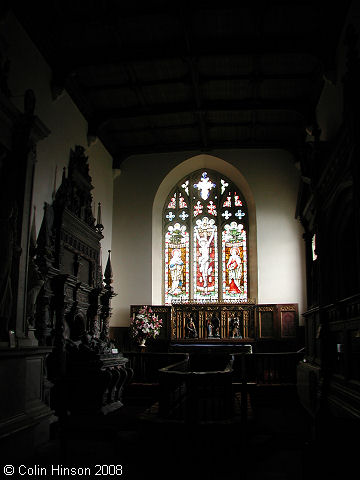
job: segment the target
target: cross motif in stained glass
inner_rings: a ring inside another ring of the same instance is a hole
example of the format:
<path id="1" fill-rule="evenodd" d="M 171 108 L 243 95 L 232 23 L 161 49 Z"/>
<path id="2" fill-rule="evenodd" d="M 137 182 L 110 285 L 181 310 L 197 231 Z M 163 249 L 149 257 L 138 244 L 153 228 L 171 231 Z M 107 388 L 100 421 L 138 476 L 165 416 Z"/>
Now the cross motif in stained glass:
<path id="1" fill-rule="evenodd" d="M 180 215 L 179 213 L 179 218 L 183 220 L 184 222 L 185 220 L 189 215 L 184 211 L 182 211 Z"/>
<path id="2" fill-rule="evenodd" d="M 226 211 L 222 213 L 222 215 L 227 221 L 232 215 L 232 213 L 227 210 Z"/>
<path id="3" fill-rule="evenodd" d="M 210 201 L 208 205 L 207 204 L 208 213 L 214 216 L 216 216 L 217 215 L 216 206 L 213 202 L 214 201 Z"/>
<path id="4" fill-rule="evenodd" d="M 170 220 L 171 221 L 175 218 L 175 214 L 173 212 L 169 212 L 166 216 L 166 218 Z"/>
<path id="5" fill-rule="evenodd" d="M 201 179 L 199 183 L 195 184 L 194 183 L 194 187 L 200 191 L 201 198 L 205 200 L 209 197 L 209 191 L 217 185 L 211 181 L 208 177 L 206 172 L 204 172 Z"/>
<path id="6" fill-rule="evenodd" d="M 199 200 L 196 205 L 194 207 L 194 216 L 196 217 L 197 215 L 201 214 L 203 210 L 203 206 Z"/>
<path id="7" fill-rule="evenodd" d="M 241 221 L 242 217 L 246 216 L 245 215 L 245 213 L 241 211 L 243 210 L 238 210 L 235 214 L 235 216 L 239 218 Z"/>

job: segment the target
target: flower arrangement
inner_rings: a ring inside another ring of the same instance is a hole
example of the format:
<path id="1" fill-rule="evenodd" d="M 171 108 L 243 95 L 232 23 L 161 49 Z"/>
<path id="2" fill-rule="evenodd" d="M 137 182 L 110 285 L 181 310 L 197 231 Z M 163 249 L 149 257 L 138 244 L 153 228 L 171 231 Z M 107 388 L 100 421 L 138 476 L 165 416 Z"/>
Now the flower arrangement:
<path id="1" fill-rule="evenodd" d="M 140 309 L 138 313 L 131 318 L 130 325 L 130 333 L 132 337 L 136 340 L 138 340 L 140 344 L 144 345 L 146 338 L 155 338 L 159 335 L 162 324 L 162 320 L 157 317 L 149 306 L 145 306 Z"/>

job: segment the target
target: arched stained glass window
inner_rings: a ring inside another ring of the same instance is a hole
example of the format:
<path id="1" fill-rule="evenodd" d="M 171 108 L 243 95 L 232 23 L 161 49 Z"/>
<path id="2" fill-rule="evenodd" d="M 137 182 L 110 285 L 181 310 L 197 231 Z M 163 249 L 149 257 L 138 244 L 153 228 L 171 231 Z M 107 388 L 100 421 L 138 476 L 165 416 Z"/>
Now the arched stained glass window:
<path id="1" fill-rule="evenodd" d="M 245 201 L 241 193 L 231 181 L 217 172 L 208 170 L 199 170 L 185 177 L 170 193 L 165 203 L 163 215 L 164 223 L 164 279 L 165 303 L 193 299 L 197 301 L 246 301 L 248 297 L 248 261 L 247 250 L 248 228 L 248 214 Z"/>

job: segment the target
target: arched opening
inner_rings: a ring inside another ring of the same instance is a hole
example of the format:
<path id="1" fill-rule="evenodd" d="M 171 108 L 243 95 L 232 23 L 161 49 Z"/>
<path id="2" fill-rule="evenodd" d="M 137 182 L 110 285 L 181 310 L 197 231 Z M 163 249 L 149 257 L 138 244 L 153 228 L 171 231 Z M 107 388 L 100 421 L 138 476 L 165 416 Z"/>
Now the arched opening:
<path id="1" fill-rule="evenodd" d="M 180 181 L 185 177 L 200 169 L 206 169 L 214 171 L 230 180 L 234 186 L 242 195 L 247 207 L 248 213 L 247 226 L 249 233 L 247 240 L 247 248 L 248 262 L 247 271 L 249 280 L 248 289 L 252 298 L 256 301 L 258 289 L 257 272 L 256 220 L 256 215 L 254 197 L 246 180 L 236 167 L 221 159 L 210 155 L 202 154 L 188 159 L 173 169 L 163 180 L 159 187 L 154 199 L 153 207 L 152 226 L 152 304 L 162 304 L 165 297 L 164 281 L 163 244 L 162 240 L 163 236 L 163 209 L 169 194 Z"/>
<path id="2" fill-rule="evenodd" d="M 190 300 L 201 301 L 247 301 L 249 297 L 247 240 L 248 236 L 248 212 L 246 202 L 242 194 L 229 178 L 211 169 L 200 169 L 184 177 L 170 192 L 165 202 L 163 212 L 163 250 L 164 272 L 164 304 L 170 304 L 174 301 Z"/>

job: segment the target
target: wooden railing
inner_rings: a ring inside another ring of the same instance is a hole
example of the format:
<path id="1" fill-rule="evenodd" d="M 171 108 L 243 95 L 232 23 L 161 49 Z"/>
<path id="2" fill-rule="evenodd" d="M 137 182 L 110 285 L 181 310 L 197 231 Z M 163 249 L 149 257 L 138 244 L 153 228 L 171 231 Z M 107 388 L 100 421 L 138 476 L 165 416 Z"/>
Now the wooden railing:
<path id="1" fill-rule="evenodd" d="M 157 385 L 157 398 L 153 400 L 158 402 L 158 413 L 161 418 L 173 421 L 192 423 L 222 421 L 230 419 L 236 414 L 241 416 L 242 420 L 246 420 L 250 387 L 265 385 L 281 386 L 296 385 L 296 366 L 304 356 L 301 352 L 272 353 L 208 354 L 191 355 L 184 353 L 153 353 L 129 352 L 125 354 L 134 372 L 134 382 L 152 383 Z M 235 395 L 241 406 L 240 412 L 234 411 L 235 401 Z"/>
<path id="2" fill-rule="evenodd" d="M 233 368 L 233 381 L 238 382 L 244 381 L 259 384 L 296 384 L 296 367 L 298 363 L 303 357 L 303 350 L 296 352 L 264 353 L 236 353 L 232 354 L 234 359 Z M 229 360 L 229 355 L 214 355 L 208 354 L 190 355 L 186 353 L 133 352 L 124 352 L 123 354 L 129 361 L 129 366 L 133 371 L 133 382 L 140 382 L 153 383 L 159 381 L 159 369 L 165 368 L 183 361 L 187 362 L 191 362 L 190 369 L 198 371 L 202 370 L 208 371 L 214 367 L 220 365 L 220 370 L 224 368 Z"/>
<path id="3" fill-rule="evenodd" d="M 234 354 L 234 382 L 240 382 L 253 383 L 259 385 L 263 385 L 296 384 L 296 366 L 303 357 L 303 351 L 298 352 L 263 353 L 245 354 Z"/>
<path id="4" fill-rule="evenodd" d="M 297 352 L 241 354 L 234 354 L 233 372 L 233 387 L 234 391 L 240 398 L 240 412 L 241 420 L 243 424 L 247 421 L 249 409 L 249 401 L 253 402 L 254 398 L 261 398 L 267 402 L 274 401 L 270 393 L 269 389 L 264 390 L 256 387 L 266 386 L 273 387 L 278 391 L 278 387 L 284 387 L 290 392 L 297 382 L 297 365 L 303 357 L 303 351 Z M 282 396 L 285 391 L 281 388 Z M 278 398 L 277 393 L 274 398 Z M 273 394 L 276 392 L 272 389 Z"/>
<path id="5" fill-rule="evenodd" d="M 231 357 L 227 365 L 222 370 L 196 371 L 192 370 L 189 359 L 159 370 L 160 387 L 159 416 L 168 420 L 174 420 L 183 421 L 187 423 L 192 423 L 227 420 L 233 415 L 232 365 L 233 358 Z"/>
<path id="6" fill-rule="evenodd" d="M 124 352 L 123 355 L 129 359 L 129 365 L 133 371 L 133 382 L 140 383 L 158 383 L 159 379 L 159 369 L 183 360 L 188 359 L 189 355 L 185 353 L 150 352 L 141 352 Z"/>

